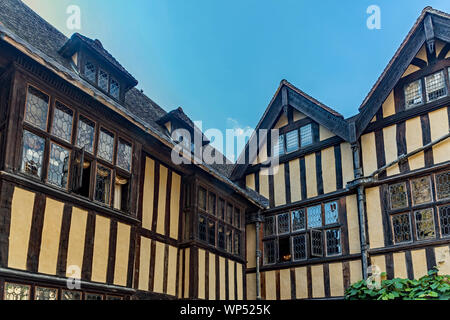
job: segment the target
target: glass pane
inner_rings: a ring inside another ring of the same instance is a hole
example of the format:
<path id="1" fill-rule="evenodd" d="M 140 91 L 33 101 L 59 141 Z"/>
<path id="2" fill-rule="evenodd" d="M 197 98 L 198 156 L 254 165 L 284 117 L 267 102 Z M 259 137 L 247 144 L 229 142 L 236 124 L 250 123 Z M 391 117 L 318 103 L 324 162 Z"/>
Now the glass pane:
<path id="1" fill-rule="evenodd" d="M 325 224 L 333 224 L 338 222 L 338 204 L 335 200 L 335 202 L 328 203 L 324 205 L 325 213 Z"/>
<path id="2" fill-rule="evenodd" d="M 422 84 L 421 80 L 417 80 L 417 81 L 411 83 L 405 86 L 404 90 L 405 98 L 405 105 L 406 109 L 414 107 L 418 105 L 422 104 Z"/>
<path id="3" fill-rule="evenodd" d="M 288 132 L 286 135 L 286 152 L 291 152 L 295 151 L 299 148 L 298 139 L 298 130 L 293 130 L 295 131 Z"/>
<path id="4" fill-rule="evenodd" d="M 306 226 L 306 223 L 305 210 L 303 209 L 299 210 L 297 210 L 292 212 L 292 231 L 304 230 Z"/>
<path id="5" fill-rule="evenodd" d="M 275 156 L 283 155 L 284 153 L 284 135 L 279 135 L 278 141 L 279 142 L 274 145 L 273 154 Z"/>
<path id="6" fill-rule="evenodd" d="M 216 213 L 216 195 L 212 193 L 209 193 L 209 195 L 208 200 L 209 198 L 208 205 L 208 212 L 213 215 L 217 214 Z"/>
<path id="7" fill-rule="evenodd" d="M 119 99 L 120 90 L 120 86 L 118 82 L 116 80 L 112 79 L 111 78 L 110 88 L 110 92 L 111 96 L 115 98 L 115 99 Z"/>
<path id="8" fill-rule="evenodd" d="M 236 208 L 235 207 L 234 216 L 235 214 L 234 219 L 234 223 L 235 227 L 239 228 L 241 227 L 240 223 L 241 225 L 241 216 L 240 209 Z"/>
<path id="9" fill-rule="evenodd" d="M 227 222 L 230 224 L 232 224 L 233 216 L 233 206 L 231 204 L 227 204 Z"/>
<path id="10" fill-rule="evenodd" d="M 341 234 L 340 229 L 331 229 L 333 230 L 328 230 L 326 231 L 327 251 L 327 255 L 331 255 L 340 254 L 341 252 Z"/>
<path id="11" fill-rule="evenodd" d="M 308 228 L 314 228 L 321 227 L 322 225 L 322 216 L 321 207 L 320 205 L 312 207 L 308 208 L 307 208 Z"/>
<path id="12" fill-rule="evenodd" d="M 278 234 L 282 234 L 287 233 L 290 231 L 290 218 L 289 213 L 284 213 L 286 214 L 281 214 L 277 216 L 278 228 Z"/>
<path id="13" fill-rule="evenodd" d="M 225 201 L 223 199 L 219 199 L 218 206 L 219 217 L 223 220 L 225 220 Z"/>
<path id="14" fill-rule="evenodd" d="M 198 204 L 199 208 L 205 211 L 206 211 L 206 190 L 203 188 L 199 187 L 198 192 Z"/>
<path id="15" fill-rule="evenodd" d="M 266 236 L 275 235 L 276 232 L 275 227 L 275 217 L 273 216 L 269 217 L 265 217 L 264 222 L 264 236 Z"/>
<path id="16" fill-rule="evenodd" d="M 400 214 L 392 216 L 392 223 L 395 243 L 399 243 L 411 241 L 412 240 L 411 233 L 410 217 L 409 213 L 403 213 L 405 214 Z"/>
<path id="17" fill-rule="evenodd" d="M 418 211 L 415 212 L 415 218 L 417 235 L 417 239 L 420 240 L 435 238 L 435 231 L 434 216 L 433 209 L 429 208 L 426 209 Z"/>
<path id="18" fill-rule="evenodd" d="M 426 90 L 427 96 L 427 101 L 429 102 L 437 99 L 446 95 L 445 80 L 444 74 L 442 70 L 439 72 L 429 76 L 425 77 Z"/>
<path id="19" fill-rule="evenodd" d="M 81 292 L 76 291 L 72 291 L 64 290 L 62 291 L 61 300 L 81 300 Z"/>
<path id="20" fill-rule="evenodd" d="M 98 157 L 109 162 L 112 162 L 113 158 L 114 146 L 114 135 L 111 133 L 101 128 L 100 133 L 98 151 Z"/>
<path id="21" fill-rule="evenodd" d="M 225 230 L 223 225 L 219 225 L 218 230 L 218 245 L 220 249 L 225 249 Z"/>
<path id="22" fill-rule="evenodd" d="M 128 171 L 130 172 L 131 170 L 132 156 L 132 149 L 131 145 L 119 139 L 118 148 L 117 165 L 123 169 Z"/>
<path id="23" fill-rule="evenodd" d="M 206 222 L 206 218 L 202 216 L 199 216 L 199 223 L 198 227 L 199 239 L 203 241 L 206 241 L 206 228 L 207 230 Z"/>
<path id="24" fill-rule="evenodd" d="M 311 230 L 311 254 L 314 256 L 323 256 L 323 246 L 322 231 L 316 230 Z"/>
<path id="25" fill-rule="evenodd" d="M 35 290 L 35 300 L 57 300 L 58 290 L 53 288 L 36 287 Z"/>
<path id="26" fill-rule="evenodd" d="M 450 205 L 446 205 L 439 208 L 439 215 L 441 228 L 441 232 L 442 236 L 447 237 L 445 236 L 450 236 Z"/>
<path id="27" fill-rule="evenodd" d="M 100 88 L 106 92 L 108 92 L 108 85 L 109 79 L 108 74 L 104 71 L 100 69 L 99 71 L 99 75 L 98 84 Z"/>
<path id="28" fill-rule="evenodd" d="M 106 300 L 123 300 L 123 298 L 119 296 L 113 296 L 107 295 L 106 298 Z"/>
<path id="29" fill-rule="evenodd" d="M 397 183 L 399 184 L 392 185 L 389 187 L 390 199 L 391 208 L 392 210 L 406 207 L 408 206 L 408 200 L 407 196 L 406 183 Z"/>
<path id="30" fill-rule="evenodd" d="M 21 168 L 22 172 L 38 177 L 41 177 L 44 151 L 45 145 L 45 140 L 42 138 L 30 132 L 25 130 L 23 133 L 23 139 L 22 162 L 22 166 Z"/>
<path id="31" fill-rule="evenodd" d="M 416 205 L 430 202 L 432 201 L 431 188 L 431 181 L 429 176 L 427 177 L 422 177 L 417 179 L 411 180 L 411 188 L 412 198 L 415 206 Z"/>
<path id="32" fill-rule="evenodd" d="M 227 251 L 231 253 L 233 252 L 233 241 L 232 232 L 231 230 L 227 230 L 226 233 L 226 237 Z"/>
<path id="33" fill-rule="evenodd" d="M 442 173 L 436 175 L 435 177 L 436 183 L 437 200 L 442 200 L 448 198 L 450 198 L 450 171 Z"/>
<path id="34" fill-rule="evenodd" d="M 313 142 L 312 129 L 312 125 L 310 124 L 300 128 L 300 135 L 301 147 L 304 147 L 312 144 Z"/>
<path id="35" fill-rule="evenodd" d="M 235 231 L 234 236 L 234 254 L 239 255 L 241 254 L 241 236 L 239 232 Z"/>
<path id="36" fill-rule="evenodd" d="M 103 295 L 98 294 L 86 293 L 85 298 L 85 300 L 103 300 Z"/>
<path id="37" fill-rule="evenodd" d="M 52 127 L 52 133 L 53 135 L 62 139 L 68 142 L 71 142 L 72 133 L 73 117 L 73 111 L 56 101 L 56 106 L 54 112 Z"/>
<path id="38" fill-rule="evenodd" d="M 47 130 L 47 119 L 49 103 L 49 96 L 43 93 L 31 86 L 29 86 L 28 89 L 26 108 L 25 121 L 33 125 L 42 130 Z"/>
<path id="39" fill-rule="evenodd" d="M 275 263 L 275 242 L 273 239 L 272 241 L 268 241 L 264 242 L 264 264 L 270 264 Z"/>
<path id="40" fill-rule="evenodd" d="M 294 261 L 296 261 L 306 259 L 307 255 L 306 238 L 306 236 L 307 235 L 303 234 L 298 236 L 293 237 L 293 249 Z"/>
<path id="41" fill-rule="evenodd" d="M 24 285 L 12 283 L 5 282 L 4 299 L 5 300 L 29 300 L 30 298 L 30 286 L 28 285 Z"/>
<path id="42" fill-rule="evenodd" d="M 48 174 L 48 182 L 59 187 L 63 188 L 67 188 L 68 182 L 69 163 L 70 155 L 70 151 L 56 144 L 52 143 L 51 146 L 49 163 Z"/>
<path id="43" fill-rule="evenodd" d="M 209 220 L 208 223 L 208 243 L 211 245 L 215 246 L 215 230 L 216 232 L 215 226 L 215 222 L 211 220 Z"/>
<path id="44" fill-rule="evenodd" d="M 84 117 L 80 116 L 78 127 L 77 143 L 77 147 L 82 148 L 84 147 L 87 152 L 93 153 L 93 149 L 95 132 L 95 123 Z"/>
<path id="45" fill-rule="evenodd" d="M 111 183 L 111 170 L 103 166 L 99 165 L 98 164 L 97 169 L 95 195 L 94 199 L 105 204 L 109 205 L 110 201 Z"/>
<path id="46" fill-rule="evenodd" d="M 85 76 L 90 82 L 95 83 L 96 81 L 96 68 L 94 64 L 88 61 L 85 66 Z"/>

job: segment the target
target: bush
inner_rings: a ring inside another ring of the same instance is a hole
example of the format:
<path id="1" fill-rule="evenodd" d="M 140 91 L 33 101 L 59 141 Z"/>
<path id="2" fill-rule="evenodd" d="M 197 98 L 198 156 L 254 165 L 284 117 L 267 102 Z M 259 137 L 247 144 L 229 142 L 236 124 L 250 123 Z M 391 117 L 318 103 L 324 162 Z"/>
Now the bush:
<path id="1" fill-rule="evenodd" d="M 413 280 L 396 278 L 391 280 L 382 280 L 380 289 L 369 289 L 364 279 L 352 285 L 345 291 L 345 300 L 450 300 L 450 275 L 439 275 L 437 267 L 428 271 L 428 274 L 417 280 Z M 386 273 L 382 273 L 382 277 L 385 277 Z"/>

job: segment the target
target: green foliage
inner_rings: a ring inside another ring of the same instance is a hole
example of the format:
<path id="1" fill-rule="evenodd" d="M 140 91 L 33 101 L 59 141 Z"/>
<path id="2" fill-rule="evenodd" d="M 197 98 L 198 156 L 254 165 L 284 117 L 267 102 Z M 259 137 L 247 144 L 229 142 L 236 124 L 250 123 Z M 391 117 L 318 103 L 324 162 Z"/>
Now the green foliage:
<path id="1" fill-rule="evenodd" d="M 382 280 L 380 289 L 375 288 L 371 289 L 367 286 L 366 281 L 362 280 L 352 285 L 345 291 L 345 300 L 450 300 L 450 275 L 439 275 L 437 267 L 428 271 L 428 274 L 417 280 L 413 280 L 396 278 L 391 280 Z M 385 273 L 382 273 L 382 277 L 385 277 Z"/>

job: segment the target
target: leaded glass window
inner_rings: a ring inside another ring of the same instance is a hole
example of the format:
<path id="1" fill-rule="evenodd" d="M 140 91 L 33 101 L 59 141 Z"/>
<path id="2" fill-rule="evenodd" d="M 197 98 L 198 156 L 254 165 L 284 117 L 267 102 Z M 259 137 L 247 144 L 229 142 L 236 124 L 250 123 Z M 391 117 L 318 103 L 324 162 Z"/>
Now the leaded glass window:
<path id="1" fill-rule="evenodd" d="M 198 193 L 198 205 L 201 210 L 206 211 L 206 190 L 204 188 L 200 187 L 199 186 Z"/>
<path id="2" fill-rule="evenodd" d="M 92 63 L 88 61 L 87 61 L 85 65 L 85 76 L 90 82 L 95 83 L 96 81 L 96 66 Z"/>
<path id="3" fill-rule="evenodd" d="M 227 229 L 226 233 L 226 237 L 227 251 L 230 253 L 234 252 L 233 251 L 233 240 L 232 231 L 229 229 Z"/>
<path id="4" fill-rule="evenodd" d="M 225 220 L 225 201 L 223 199 L 219 199 L 218 204 L 218 208 L 219 218 L 223 220 Z"/>
<path id="5" fill-rule="evenodd" d="M 217 214 L 216 213 L 216 196 L 215 194 L 210 192 L 208 196 L 208 212 L 213 215 Z"/>
<path id="6" fill-rule="evenodd" d="M 86 293 L 85 296 L 85 300 L 103 300 L 103 295 L 99 294 L 90 293 Z"/>
<path id="7" fill-rule="evenodd" d="M 290 217 L 289 213 L 283 213 L 285 214 L 280 214 L 277 216 L 278 230 L 278 234 L 282 234 L 289 233 L 290 229 Z"/>
<path id="8" fill-rule="evenodd" d="M 293 250 L 293 257 L 294 261 L 296 261 L 303 260 L 307 258 L 307 251 L 306 238 L 306 234 L 302 234 L 292 238 L 293 244 L 292 242 Z"/>
<path id="9" fill-rule="evenodd" d="M 101 165 L 97 165 L 97 171 L 95 189 L 95 194 L 94 199 L 107 205 L 109 205 L 110 201 L 111 183 L 111 170 Z"/>
<path id="10" fill-rule="evenodd" d="M 203 241 L 206 241 L 207 225 L 206 219 L 205 217 L 200 215 L 199 218 L 198 231 L 199 235 L 199 239 Z"/>
<path id="11" fill-rule="evenodd" d="M 61 300 L 81 300 L 82 296 L 81 297 L 81 292 L 77 291 L 62 290 Z"/>
<path id="12" fill-rule="evenodd" d="M 227 222 L 230 224 L 232 224 L 233 216 L 233 206 L 231 204 L 227 204 Z"/>
<path id="13" fill-rule="evenodd" d="M 441 232 L 442 236 L 447 237 L 445 236 L 450 236 L 450 205 L 446 205 L 439 207 L 439 216 L 440 220 Z"/>
<path id="14" fill-rule="evenodd" d="M 338 222 L 338 204 L 335 200 L 334 202 L 328 203 L 324 205 L 325 213 L 325 224 L 334 224 Z"/>
<path id="15" fill-rule="evenodd" d="M 316 206 L 307 208 L 308 228 L 314 228 L 321 227 L 322 225 L 322 216 L 321 205 Z"/>
<path id="16" fill-rule="evenodd" d="M 215 222 L 212 220 L 208 220 L 208 243 L 211 245 L 215 246 L 215 239 L 216 233 Z"/>
<path id="17" fill-rule="evenodd" d="M 53 288 L 37 287 L 35 289 L 35 300 L 57 300 L 58 293 L 58 289 Z"/>
<path id="18" fill-rule="evenodd" d="M 283 155 L 284 153 L 284 135 L 280 134 L 278 138 L 278 142 L 274 145 L 274 151 L 273 155 L 276 156 Z"/>
<path id="19" fill-rule="evenodd" d="M 82 116 L 81 115 L 78 124 L 78 130 L 76 146 L 80 148 L 84 148 L 87 152 L 93 153 L 94 142 L 95 132 L 95 123 L 88 119 Z"/>
<path id="20" fill-rule="evenodd" d="M 120 300 L 123 300 L 123 298 L 119 296 L 115 296 L 107 295 L 106 298 L 106 300 L 118 300 L 116 301 Z"/>
<path id="21" fill-rule="evenodd" d="M 414 107 L 422 104 L 423 100 L 422 89 L 422 84 L 421 80 L 417 80 L 405 86 L 404 90 L 405 98 L 405 104 L 406 109 Z"/>
<path id="22" fill-rule="evenodd" d="M 303 147 L 313 144 L 312 125 L 310 124 L 307 125 L 300 128 L 300 135 L 301 147 Z"/>
<path id="23" fill-rule="evenodd" d="M 72 135 L 73 117 L 73 111 L 57 101 L 54 111 L 52 127 L 52 133 L 53 135 L 62 139 L 70 143 Z"/>
<path id="24" fill-rule="evenodd" d="M 110 88 L 110 92 L 111 96 L 115 98 L 115 99 L 119 99 L 120 91 L 120 86 L 118 82 L 114 79 L 111 78 Z"/>
<path id="25" fill-rule="evenodd" d="M 119 139 L 118 147 L 117 160 L 117 165 L 121 168 L 125 170 L 130 172 L 131 170 L 132 158 L 132 146 L 121 139 Z"/>
<path id="26" fill-rule="evenodd" d="M 108 73 L 107 73 L 101 69 L 100 68 L 99 73 L 98 84 L 100 88 L 106 92 L 108 92 L 108 86 L 109 78 Z"/>
<path id="27" fill-rule="evenodd" d="M 220 224 L 218 227 L 218 247 L 221 249 L 225 249 L 225 231 L 224 226 Z"/>
<path id="28" fill-rule="evenodd" d="M 29 285 L 25 285 L 13 283 L 5 282 L 4 296 L 4 300 L 30 300 L 30 291 L 31 287 Z"/>
<path id="29" fill-rule="evenodd" d="M 234 254 L 239 255 L 241 254 L 241 237 L 240 232 L 235 231 L 234 236 Z"/>
<path id="30" fill-rule="evenodd" d="M 310 232 L 311 246 L 311 255 L 314 256 L 323 256 L 323 242 L 322 231 L 318 230 L 311 230 Z"/>
<path id="31" fill-rule="evenodd" d="M 22 160 L 21 171 L 28 174 L 38 177 L 41 177 L 42 172 L 43 160 L 45 145 L 45 140 L 42 138 L 28 131 L 24 130 L 23 133 L 23 139 Z"/>
<path id="32" fill-rule="evenodd" d="M 306 222 L 305 211 L 304 209 L 300 209 L 292 212 L 292 230 L 293 232 L 301 230 L 304 230 L 306 226 Z"/>
<path id="33" fill-rule="evenodd" d="M 272 241 L 265 241 L 264 244 L 264 264 L 272 264 L 276 262 L 275 249 L 275 240 L 270 240 Z"/>
<path id="34" fill-rule="evenodd" d="M 390 199 L 391 210 L 397 209 L 404 208 L 408 206 L 408 200 L 406 187 L 406 183 L 399 183 L 397 184 L 392 185 L 389 187 Z"/>
<path id="35" fill-rule="evenodd" d="M 425 177 L 423 177 L 412 180 L 411 181 L 411 189 L 412 199 L 415 205 L 431 202 L 432 200 L 431 185 L 431 181 L 429 176 Z"/>
<path id="36" fill-rule="evenodd" d="M 425 77 L 426 92 L 427 96 L 427 100 L 428 102 L 433 101 L 440 98 L 441 97 L 445 96 L 447 94 L 444 73 L 445 72 L 441 71 L 436 73 L 429 76 Z"/>
<path id="37" fill-rule="evenodd" d="M 101 129 L 100 132 L 98 148 L 98 157 L 106 161 L 111 162 L 113 161 L 114 145 L 114 134 L 113 134 L 109 132 L 104 129 Z"/>
<path id="38" fill-rule="evenodd" d="M 67 149 L 56 144 L 52 143 L 51 145 L 48 172 L 48 182 L 59 187 L 63 188 L 67 188 L 68 184 L 69 163 L 70 155 L 70 151 Z"/>
<path id="39" fill-rule="evenodd" d="M 29 86 L 28 89 L 26 108 L 25 121 L 42 130 L 47 130 L 47 118 L 49 106 L 49 96 L 45 94 L 31 86 Z"/>
<path id="40" fill-rule="evenodd" d="M 434 214 L 432 208 L 428 208 L 414 212 L 416 225 L 417 239 L 422 240 L 428 239 L 435 238 L 435 231 Z"/>
<path id="41" fill-rule="evenodd" d="M 241 216 L 240 210 L 239 208 L 235 208 L 234 215 L 235 215 L 234 218 L 234 223 L 235 227 L 240 228 Z"/>
<path id="42" fill-rule="evenodd" d="M 275 235 L 276 233 L 275 217 L 273 216 L 269 216 L 271 217 L 265 217 L 264 220 L 264 235 L 267 236 Z"/>
<path id="43" fill-rule="evenodd" d="M 328 256 L 333 255 L 340 254 L 341 252 L 341 233 L 340 229 L 332 229 L 326 231 L 326 238 L 327 254 Z"/>
<path id="44" fill-rule="evenodd" d="M 437 199 L 440 200 L 450 198 L 450 171 L 447 171 L 447 172 L 436 174 L 435 178 L 436 182 L 436 187 Z"/>
<path id="45" fill-rule="evenodd" d="M 299 148 L 299 143 L 298 130 L 294 130 L 287 133 L 286 134 L 286 152 L 289 153 L 295 151 Z"/>
<path id="46" fill-rule="evenodd" d="M 392 223 L 394 238 L 395 243 L 399 243 L 408 242 L 412 240 L 411 230 L 410 215 L 409 213 L 403 213 L 401 214 L 394 215 L 390 218 L 392 219 Z"/>

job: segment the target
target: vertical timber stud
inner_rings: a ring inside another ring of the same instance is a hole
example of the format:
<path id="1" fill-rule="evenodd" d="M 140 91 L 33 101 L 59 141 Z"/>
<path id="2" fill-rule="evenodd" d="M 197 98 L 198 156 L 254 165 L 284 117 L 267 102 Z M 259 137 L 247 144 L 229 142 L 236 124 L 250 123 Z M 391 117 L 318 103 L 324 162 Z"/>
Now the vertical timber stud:
<path id="1" fill-rule="evenodd" d="M 257 300 L 261 300 L 261 293 L 260 272 L 260 256 L 261 258 L 260 241 L 259 236 L 262 218 L 261 217 L 261 212 L 260 209 L 257 213 L 256 221 L 255 224 L 256 236 L 255 240 L 256 244 L 256 298 Z"/>
<path id="2" fill-rule="evenodd" d="M 427 48 L 427 57 L 429 64 L 431 61 L 431 63 L 435 61 L 436 59 L 434 34 L 434 30 L 431 15 L 429 14 L 425 17 L 424 22 L 424 28 L 426 40 Z"/>

